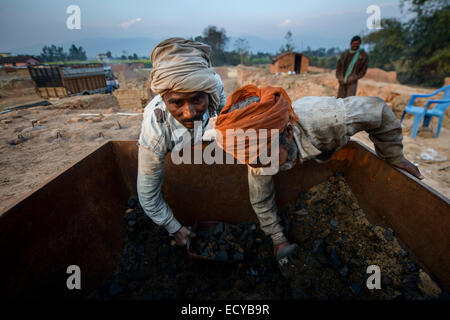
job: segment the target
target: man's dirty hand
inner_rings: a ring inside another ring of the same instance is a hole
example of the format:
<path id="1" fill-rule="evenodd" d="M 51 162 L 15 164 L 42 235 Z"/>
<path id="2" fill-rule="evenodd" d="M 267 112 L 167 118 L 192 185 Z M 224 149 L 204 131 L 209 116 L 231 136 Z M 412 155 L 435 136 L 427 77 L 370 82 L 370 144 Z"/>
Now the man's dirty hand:
<path id="1" fill-rule="evenodd" d="M 192 238 L 196 236 L 196 234 L 187 228 L 183 226 L 174 234 L 174 236 L 177 246 L 185 246 L 188 240 L 188 238 Z"/>
<path id="2" fill-rule="evenodd" d="M 404 170 L 417 178 L 421 180 L 425 178 L 424 177 L 420 172 L 418 168 L 404 157 L 401 158 L 401 159 L 391 163 L 394 167 Z"/>

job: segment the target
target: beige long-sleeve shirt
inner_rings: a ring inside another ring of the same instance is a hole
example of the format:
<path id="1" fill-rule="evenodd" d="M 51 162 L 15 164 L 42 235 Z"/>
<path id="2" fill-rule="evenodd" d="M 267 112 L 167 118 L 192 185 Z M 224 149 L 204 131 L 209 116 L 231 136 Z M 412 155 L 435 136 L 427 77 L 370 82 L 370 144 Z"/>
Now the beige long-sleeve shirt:
<path id="1" fill-rule="evenodd" d="M 183 140 L 183 136 L 188 130 L 193 137 L 193 129 L 187 129 L 171 115 L 160 95 L 157 95 L 145 108 L 138 144 L 139 148 L 137 190 L 140 203 L 145 213 L 158 225 L 165 227 L 169 233 L 174 233 L 180 229 L 181 225 L 174 216 L 171 209 L 164 199 L 161 193 L 161 187 L 163 175 L 164 160 L 167 154 L 179 143 Z M 224 86 L 219 75 L 215 75 L 218 82 L 219 109 L 226 104 L 226 98 L 224 92 Z M 202 130 L 203 132 L 210 118 L 209 111 L 204 113 L 202 121 Z"/>

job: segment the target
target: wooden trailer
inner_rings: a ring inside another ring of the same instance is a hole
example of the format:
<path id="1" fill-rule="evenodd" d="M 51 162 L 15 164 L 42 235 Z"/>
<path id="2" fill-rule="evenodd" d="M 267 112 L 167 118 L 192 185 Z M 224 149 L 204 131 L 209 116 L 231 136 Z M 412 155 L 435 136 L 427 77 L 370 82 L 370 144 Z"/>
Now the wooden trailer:
<path id="1" fill-rule="evenodd" d="M 29 73 L 36 86 L 36 91 L 39 96 L 45 99 L 50 98 L 59 98 L 77 95 L 85 95 L 97 93 L 103 93 L 107 92 L 107 86 L 104 68 L 102 64 L 79 64 L 77 65 L 70 65 L 48 66 L 41 65 L 37 66 L 28 66 Z"/>

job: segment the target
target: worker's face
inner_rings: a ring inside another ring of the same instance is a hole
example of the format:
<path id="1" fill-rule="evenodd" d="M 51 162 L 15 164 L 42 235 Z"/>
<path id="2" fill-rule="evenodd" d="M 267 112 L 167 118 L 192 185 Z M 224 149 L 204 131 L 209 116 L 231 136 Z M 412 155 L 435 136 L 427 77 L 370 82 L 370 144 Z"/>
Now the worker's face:
<path id="1" fill-rule="evenodd" d="M 194 121 L 201 121 L 204 113 L 205 113 L 209 104 L 209 97 L 207 93 L 201 92 L 182 93 L 180 92 L 169 92 L 164 94 L 162 98 L 166 105 L 168 110 L 174 118 L 178 121 L 184 126 L 189 129 L 194 128 Z"/>
<path id="2" fill-rule="evenodd" d="M 288 152 L 287 147 L 283 144 L 280 143 L 279 148 L 279 155 L 280 153 L 279 160 L 279 166 L 282 167 L 286 162 L 288 158 Z M 286 129 L 286 131 L 285 140 L 288 145 L 292 143 L 293 141 L 293 130 L 292 126 L 288 126 Z"/>
<path id="3" fill-rule="evenodd" d="M 351 49 L 354 51 L 358 49 L 359 49 L 360 45 L 360 41 L 358 40 L 354 40 L 356 41 L 352 41 L 351 44 Z"/>
<path id="4" fill-rule="evenodd" d="M 286 162 L 288 158 L 288 151 L 286 147 L 282 144 L 279 144 L 279 167 L 283 166 Z M 285 140 L 288 145 L 289 144 L 293 141 L 293 130 L 291 126 L 288 126 L 286 130 L 287 130 L 287 135 L 286 133 Z M 254 168 L 263 167 L 268 167 L 272 164 L 263 165 L 259 163 L 255 164 L 249 164 L 250 166 Z"/>

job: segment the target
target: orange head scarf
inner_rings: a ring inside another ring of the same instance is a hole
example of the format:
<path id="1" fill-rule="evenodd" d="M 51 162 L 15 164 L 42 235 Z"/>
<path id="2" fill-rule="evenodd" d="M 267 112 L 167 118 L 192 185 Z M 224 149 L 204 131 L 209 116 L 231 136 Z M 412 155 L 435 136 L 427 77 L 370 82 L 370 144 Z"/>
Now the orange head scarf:
<path id="1" fill-rule="evenodd" d="M 218 146 L 244 164 L 254 163 L 261 153 L 265 152 L 269 153 L 271 144 L 271 130 L 278 129 L 280 134 L 287 127 L 288 123 L 294 124 L 298 119 L 291 105 L 291 101 L 284 89 L 277 87 L 273 87 L 267 86 L 260 89 L 254 85 L 250 84 L 237 90 L 229 97 L 225 106 L 218 117 L 215 124 L 215 128 L 218 134 L 217 142 Z M 233 144 L 234 138 L 229 138 L 231 145 L 227 145 L 227 134 L 226 130 L 240 129 L 245 133 L 237 134 L 238 142 L 240 137 L 242 138 L 241 143 Z M 252 137 L 245 137 L 246 132 L 252 129 L 256 132 L 256 136 Z M 266 129 L 267 137 L 260 137 L 260 129 Z M 261 138 L 266 138 L 267 144 L 261 143 Z"/>

